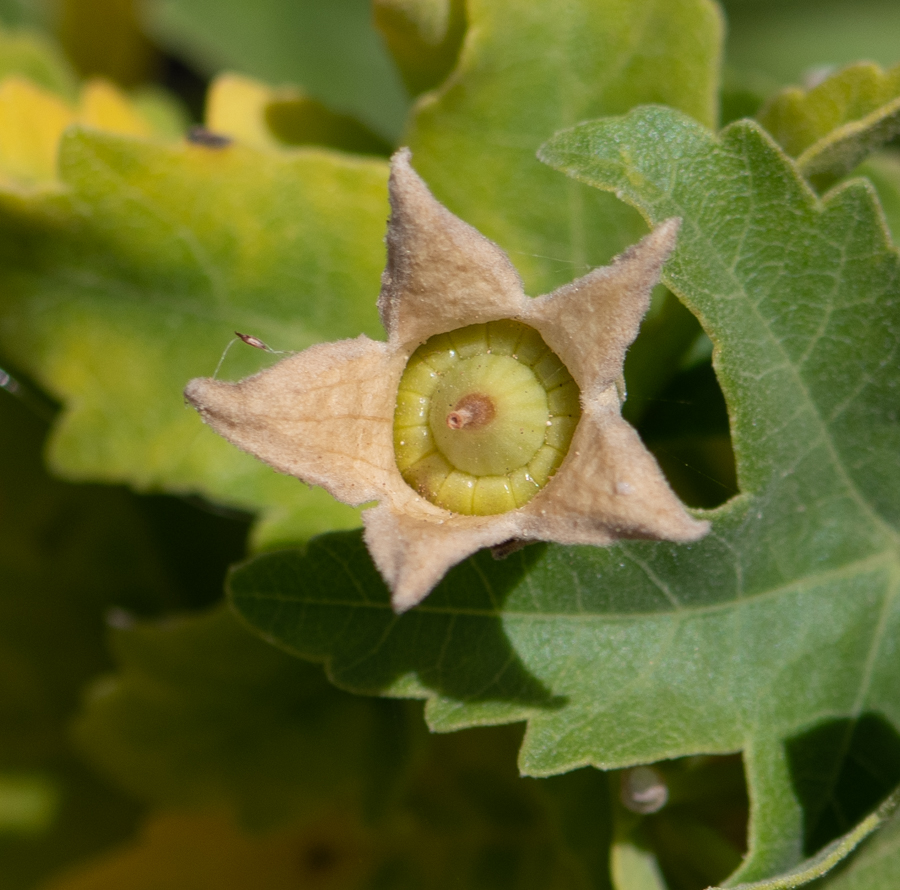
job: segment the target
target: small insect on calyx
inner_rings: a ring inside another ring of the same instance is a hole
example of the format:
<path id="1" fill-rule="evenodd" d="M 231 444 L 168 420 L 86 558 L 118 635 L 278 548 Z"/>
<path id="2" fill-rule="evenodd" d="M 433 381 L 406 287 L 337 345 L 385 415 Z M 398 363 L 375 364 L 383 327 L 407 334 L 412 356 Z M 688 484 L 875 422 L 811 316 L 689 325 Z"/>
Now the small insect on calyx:
<path id="1" fill-rule="evenodd" d="M 393 609 L 401 613 L 421 601 L 453 565 L 482 547 L 539 540 L 604 546 L 623 537 L 693 541 L 704 535 L 709 525 L 690 516 L 672 492 L 655 461 L 621 415 L 618 387 L 626 349 L 635 338 L 662 266 L 674 247 L 680 220 L 670 219 L 612 263 L 542 297 L 527 298 L 515 269 L 501 249 L 438 203 L 410 165 L 410 152 L 401 149 L 392 160 L 389 188 L 391 211 L 387 237 L 388 258 L 378 305 L 388 342 L 359 338 L 314 346 L 236 384 L 201 378 L 190 382 L 185 394 L 207 423 L 239 447 L 350 504 L 378 503 L 363 512 L 366 545 L 389 587 Z"/>

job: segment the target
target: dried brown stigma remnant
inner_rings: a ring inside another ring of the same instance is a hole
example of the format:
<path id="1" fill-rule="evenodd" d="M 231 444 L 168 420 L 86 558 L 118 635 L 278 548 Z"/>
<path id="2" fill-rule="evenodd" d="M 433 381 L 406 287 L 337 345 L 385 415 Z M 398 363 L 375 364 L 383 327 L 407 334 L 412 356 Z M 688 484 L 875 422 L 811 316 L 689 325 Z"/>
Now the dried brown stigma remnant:
<path id="1" fill-rule="evenodd" d="M 496 415 L 496 410 L 493 402 L 489 396 L 479 393 L 472 393 L 461 398 L 454 408 L 447 416 L 446 422 L 448 427 L 452 429 L 479 429 L 490 423 Z"/>

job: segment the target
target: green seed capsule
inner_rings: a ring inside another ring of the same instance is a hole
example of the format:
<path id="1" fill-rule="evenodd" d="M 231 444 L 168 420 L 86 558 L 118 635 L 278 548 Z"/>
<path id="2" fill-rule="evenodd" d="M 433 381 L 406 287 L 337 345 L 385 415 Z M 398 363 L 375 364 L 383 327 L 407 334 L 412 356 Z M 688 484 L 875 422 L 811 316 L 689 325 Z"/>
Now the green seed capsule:
<path id="1" fill-rule="evenodd" d="M 497 514 L 521 507 L 549 481 L 566 455 L 580 415 L 579 390 L 566 368 L 534 329 L 516 321 L 504 320 L 466 327 L 432 337 L 413 353 L 401 378 L 394 420 L 394 439 L 396 462 L 405 481 L 427 500 L 454 512 L 471 515 Z"/>

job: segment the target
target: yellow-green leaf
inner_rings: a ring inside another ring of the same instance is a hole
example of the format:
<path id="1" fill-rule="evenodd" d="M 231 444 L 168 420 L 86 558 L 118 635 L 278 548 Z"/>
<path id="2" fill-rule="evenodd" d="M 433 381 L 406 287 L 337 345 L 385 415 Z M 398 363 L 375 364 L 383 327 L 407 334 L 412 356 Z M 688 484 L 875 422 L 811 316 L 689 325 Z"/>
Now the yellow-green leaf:
<path id="1" fill-rule="evenodd" d="M 900 132 L 900 64 L 886 71 L 872 63 L 859 63 L 843 69 L 808 91 L 792 87 L 773 97 L 759 113 L 759 119 L 791 156 L 795 157 L 801 171 L 819 186 L 826 185 L 854 168 L 866 157 Z"/>
<path id="2" fill-rule="evenodd" d="M 253 333 L 278 351 L 298 350 L 322 339 L 381 333 L 374 304 L 383 264 L 387 164 L 311 150 L 290 153 L 257 152 L 236 144 L 221 148 L 190 144 L 168 146 L 85 131 L 71 131 L 62 141 L 60 174 L 65 192 L 27 201 L 0 198 L 0 281 L 0 342 L 11 357 L 68 406 L 55 432 L 50 460 L 67 477 L 129 482 L 139 488 L 193 491 L 248 510 L 266 510 L 272 533 L 279 540 L 300 538 L 322 528 L 357 525 L 357 513 L 243 455 L 212 434 L 182 402 L 185 381 L 218 371 L 224 377 L 242 376 L 274 357 L 235 342 L 234 331 Z"/>

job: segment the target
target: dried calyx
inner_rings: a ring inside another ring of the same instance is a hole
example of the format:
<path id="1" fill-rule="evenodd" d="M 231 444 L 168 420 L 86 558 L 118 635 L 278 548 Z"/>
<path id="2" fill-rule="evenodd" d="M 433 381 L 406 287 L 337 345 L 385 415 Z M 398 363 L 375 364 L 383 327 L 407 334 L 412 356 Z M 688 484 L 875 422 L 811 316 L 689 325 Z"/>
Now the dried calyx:
<path id="1" fill-rule="evenodd" d="M 391 216 L 388 228 L 388 259 L 378 305 L 389 338 L 386 343 L 360 338 L 313 347 L 237 384 L 205 379 L 190 381 L 185 394 L 207 423 L 240 448 L 350 504 L 379 503 L 363 513 L 366 543 L 391 592 L 392 607 L 400 613 L 421 601 L 451 566 L 480 548 L 539 540 L 603 546 L 623 537 L 693 541 L 706 534 L 708 523 L 693 519 L 676 498 L 634 430 L 621 417 L 618 387 L 625 351 L 636 335 L 663 263 L 675 245 L 679 220 L 669 220 L 613 262 L 543 297 L 529 299 L 505 253 L 437 202 L 409 165 L 409 151 L 402 150 L 393 157 L 390 182 Z"/>

